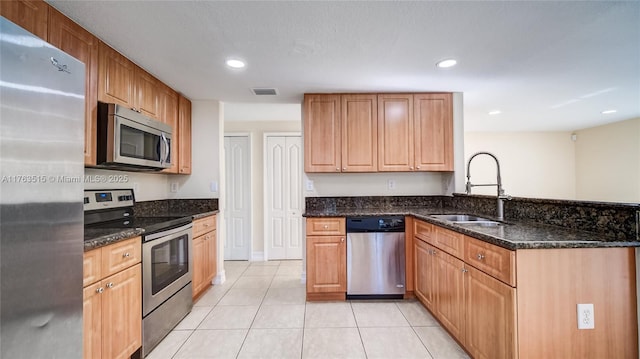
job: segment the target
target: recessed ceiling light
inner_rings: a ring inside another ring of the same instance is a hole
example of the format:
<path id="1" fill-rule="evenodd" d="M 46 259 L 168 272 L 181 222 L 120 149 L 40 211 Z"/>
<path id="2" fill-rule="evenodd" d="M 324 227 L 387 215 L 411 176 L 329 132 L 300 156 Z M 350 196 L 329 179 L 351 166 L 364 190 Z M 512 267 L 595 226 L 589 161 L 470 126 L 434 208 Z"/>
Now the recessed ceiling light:
<path id="1" fill-rule="evenodd" d="M 457 63 L 458 62 L 454 59 L 445 59 L 447 60 L 443 60 L 437 63 L 436 66 L 440 68 L 448 68 L 456 65 Z"/>
<path id="2" fill-rule="evenodd" d="M 491 111 L 487 114 L 492 115 L 496 115 L 501 114 L 501 111 L 499 110 L 495 110 Z"/>
<path id="3" fill-rule="evenodd" d="M 241 60 L 237 59 L 227 59 L 226 61 L 226 65 L 232 68 L 237 69 L 244 68 L 245 66 L 245 62 Z"/>
<path id="4" fill-rule="evenodd" d="M 611 110 L 605 110 L 600 113 L 604 114 L 610 114 L 615 113 L 618 111 L 613 109 Z"/>

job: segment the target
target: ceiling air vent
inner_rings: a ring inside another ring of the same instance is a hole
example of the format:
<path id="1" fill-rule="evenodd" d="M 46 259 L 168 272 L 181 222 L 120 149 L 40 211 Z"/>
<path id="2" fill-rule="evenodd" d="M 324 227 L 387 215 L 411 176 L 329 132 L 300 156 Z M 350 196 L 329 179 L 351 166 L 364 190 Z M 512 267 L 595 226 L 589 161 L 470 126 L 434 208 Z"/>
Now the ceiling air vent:
<path id="1" fill-rule="evenodd" d="M 252 91 L 255 95 L 260 96 L 273 96 L 277 95 L 277 90 L 274 88 L 252 88 Z"/>

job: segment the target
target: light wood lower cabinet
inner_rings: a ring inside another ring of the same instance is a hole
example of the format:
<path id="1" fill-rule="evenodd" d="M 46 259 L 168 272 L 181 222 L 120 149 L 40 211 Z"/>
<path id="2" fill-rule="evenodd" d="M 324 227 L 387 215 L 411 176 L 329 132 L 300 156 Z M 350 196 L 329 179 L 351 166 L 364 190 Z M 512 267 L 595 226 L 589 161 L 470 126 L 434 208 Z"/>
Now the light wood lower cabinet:
<path id="1" fill-rule="evenodd" d="M 331 217 L 333 218 L 308 218 L 306 223 L 307 233 L 306 241 L 307 277 L 306 283 L 307 295 L 307 300 L 344 300 L 346 296 L 346 235 L 345 218 Z"/>
<path id="2" fill-rule="evenodd" d="M 193 220 L 193 266 L 192 289 L 194 299 L 207 289 L 212 283 L 217 271 L 217 244 L 216 215 Z"/>
<path id="3" fill-rule="evenodd" d="M 513 251 L 415 219 L 414 224 L 414 283 L 416 296 L 468 352 L 475 359 L 594 358 L 638 358 L 635 257 L 633 248 L 578 248 L 556 249 L 525 249 Z M 576 307 L 578 303 L 594 303 L 595 330 L 577 330 Z"/>
<path id="4" fill-rule="evenodd" d="M 414 293 L 419 299 L 429 310 L 434 311 L 435 309 L 435 274 L 437 270 L 434 254 L 434 248 L 420 239 L 415 237 L 414 244 L 415 266 L 414 272 L 415 278 Z"/>
<path id="5" fill-rule="evenodd" d="M 464 281 L 466 307 L 465 311 L 466 327 L 464 342 L 467 349 L 475 359 L 515 358 L 516 340 L 515 289 L 468 265 Z"/>
<path id="6" fill-rule="evenodd" d="M 142 304 L 141 241 L 140 237 L 131 239 L 86 252 L 84 258 L 83 324 L 83 357 L 94 359 L 128 358 L 142 346 Z"/>

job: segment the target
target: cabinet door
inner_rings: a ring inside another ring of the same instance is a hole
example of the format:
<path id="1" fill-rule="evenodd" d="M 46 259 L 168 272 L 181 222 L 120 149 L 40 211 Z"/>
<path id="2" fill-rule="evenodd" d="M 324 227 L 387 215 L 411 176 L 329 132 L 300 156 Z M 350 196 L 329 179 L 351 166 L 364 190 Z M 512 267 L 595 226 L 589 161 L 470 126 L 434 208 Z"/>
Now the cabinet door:
<path id="1" fill-rule="evenodd" d="M 341 119 L 342 125 L 341 129 L 342 139 L 341 143 L 342 149 L 342 172 L 376 172 L 378 164 L 377 161 L 377 120 L 377 99 L 376 95 L 355 95 L 341 95 Z"/>
<path id="2" fill-rule="evenodd" d="M 307 239 L 307 247 L 306 251 L 307 259 L 307 292 L 312 293 L 335 292 L 346 292 L 346 247 L 345 236 L 309 236 Z"/>
<path id="3" fill-rule="evenodd" d="M 436 294 L 436 315 L 446 328 L 457 338 L 460 343 L 464 344 L 465 329 L 464 282 L 464 263 L 460 260 L 437 249 L 435 249 L 435 256 L 437 265 L 436 278 L 437 283 Z"/>
<path id="4" fill-rule="evenodd" d="M 413 114 L 413 95 L 409 94 L 383 94 L 378 96 L 378 171 L 414 171 L 414 155 Z"/>
<path id="5" fill-rule="evenodd" d="M 204 287 L 205 279 L 206 248 L 206 245 L 204 240 L 204 236 L 201 236 L 193 239 L 193 268 L 192 287 L 193 297 L 195 298 L 201 291 Z"/>
<path id="6" fill-rule="evenodd" d="M 84 161 L 85 165 L 96 165 L 96 137 L 98 74 L 98 39 L 81 27 L 56 10 L 52 8 L 49 11 L 49 43 L 71 55 L 85 64 L 85 134 Z"/>
<path id="7" fill-rule="evenodd" d="M 416 94 L 414 97 L 414 125 L 415 147 L 415 169 L 421 171 L 453 171 L 453 129 L 452 98 L 452 94 Z"/>
<path id="8" fill-rule="evenodd" d="M 304 95 L 304 134 L 305 172 L 341 172 L 341 130 L 340 125 L 341 121 L 340 100 L 340 95 Z"/>
<path id="9" fill-rule="evenodd" d="M 141 269 L 141 263 L 102 280 L 104 289 L 103 298 L 103 358 L 128 358 L 142 345 L 141 330 L 142 326 Z"/>
<path id="10" fill-rule="evenodd" d="M 154 119 L 162 121 L 160 114 L 160 103 L 159 99 L 160 95 L 160 82 L 153 76 L 142 69 L 134 65 L 135 69 L 134 73 L 135 79 L 134 86 L 135 84 L 135 103 L 134 107 L 141 113 Z"/>
<path id="11" fill-rule="evenodd" d="M 515 327 L 515 289 L 491 277 L 472 267 L 467 266 L 468 271 L 465 276 L 466 316 L 466 327 L 465 346 L 474 358 L 483 359 L 489 359 L 514 358 L 516 338 Z"/>
<path id="12" fill-rule="evenodd" d="M 435 272 L 438 268 L 433 264 L 435 263 L 433 254 L 434 248 L 430 246 L 418 238 L 414 238 L 415 264 L 415 294 L 420 300 L 429 310 L 434 311 L 435 307 L 434 308 L 436 277 Z"/>
<path id="13" fill-rule="evenodd" d="M 192 136 L 191 101 L 181 95 L 179 98 L 178 113 L 178 137 L 179 135 L 178 144 L 178 173 L 183 174 L 191 174 L 192 152 Z"/>
<path id="14" fill-rule="evenodd" d="M 208 287 L 212 282 L 216 274 L 217 268 L 217 251 L 216 244 L 217 246 L 216 235 L 216 231 L 212 231 L 205 235 L 206 254 L 206 262 L 205 267 L 206 275 L 204 287 Z"/>
<path id="15" fill-rule="evenodd" d="M 0 15 L 6 18 L 19 26 L 46 41 L 48 40 L 48 12 L 50 9 L 49 5 L 45 2 L 41 0 L 2 0 L 0 3 Z"/>
<path id="16" fill-rule="evenodd" d="M 161 121 L 171 126 L 172 130 L 171 147 L 170 160 L 171 158 L 171 167 L 162 171 L 165 173 L 178 173 L 179 161 L 180 137 L 178 125 L 178 93 L 169 87 L 163 84 L 159 84 L 160 87 L 159 100 L 160 115 L 159 116 Z"/>
<path id="17" fill-rule="evenodd" d="M 107 45 L 101 42 L 99 48 L 98 73 L 98 100 L 103 102 L 120 104 L 128 108 L 135 108 L 134 89 L 135 65 L 125 57 Z"/>
<path id="18" fill-rule="evenodd" d="M 100 359 L 102 356 L 102 301 L 104 288 L 102 287 L 102 283 L 98 282 L 83 289 L 83 358 L 88 359 Z"/>

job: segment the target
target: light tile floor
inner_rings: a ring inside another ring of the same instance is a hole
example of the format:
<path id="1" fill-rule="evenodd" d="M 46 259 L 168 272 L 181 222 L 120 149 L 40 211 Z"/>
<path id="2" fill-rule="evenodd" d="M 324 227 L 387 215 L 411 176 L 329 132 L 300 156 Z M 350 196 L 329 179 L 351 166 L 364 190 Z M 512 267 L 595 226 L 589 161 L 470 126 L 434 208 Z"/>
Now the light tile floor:
<path id="1" fill-rule="evenodd" d="M 301 281 L 302 261 L 280 261 L 258 262 L 225 261 L 226 280 L 224 284 L 214 286 L 198 299 L 192 311 L 146 358 L 152 359 L 175 358 L 193 359 L 218 358 L 322 358 L 409 358 L 440 359 L 469 358 L 466 354 L 418 301 L 375 301 L 305 302 L 305 286 Z"/>

